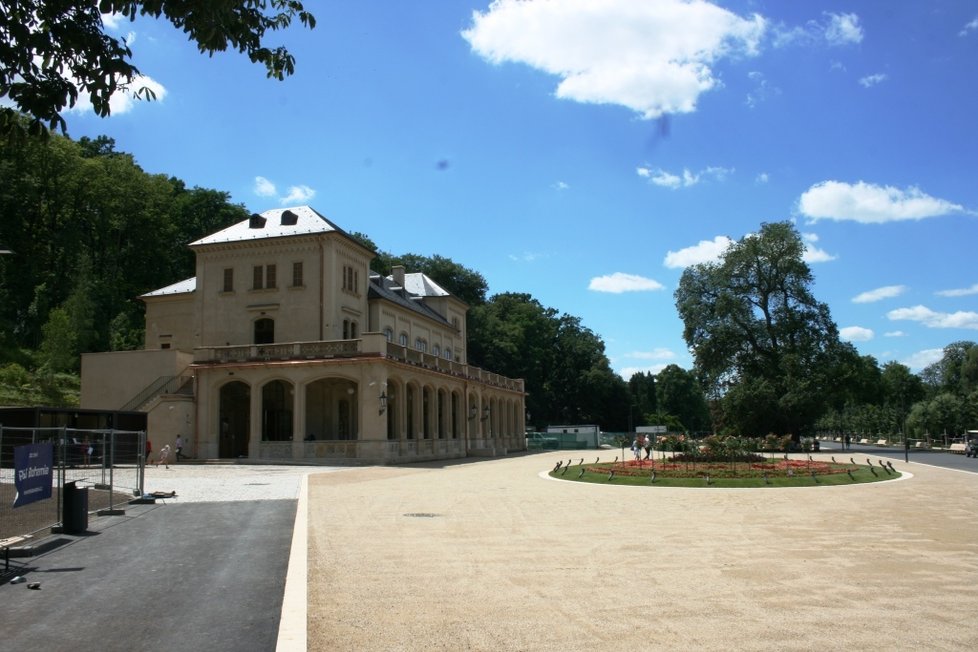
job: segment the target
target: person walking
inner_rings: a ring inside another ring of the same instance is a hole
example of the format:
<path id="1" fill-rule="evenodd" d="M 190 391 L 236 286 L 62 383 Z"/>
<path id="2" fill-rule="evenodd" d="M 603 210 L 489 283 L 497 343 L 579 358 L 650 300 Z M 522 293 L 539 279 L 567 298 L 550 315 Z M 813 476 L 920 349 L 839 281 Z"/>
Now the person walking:
<path id="1" fill-rule="evenodd" d="M 182 450 L 184 443 L 182 435 L 178 435 L 176 439 L 175 446 L 175 460 L 178 464 L 180 462 L 182 455 Z"/>
<path id="2" fill-rule="evenodd" d="M 156 463 L 156 467 L 158 467 L 162 462 L 167 470 L 168 468 L 168 456 L 171 449 L 169 444 L 165 444 L 161 449 Z"/>

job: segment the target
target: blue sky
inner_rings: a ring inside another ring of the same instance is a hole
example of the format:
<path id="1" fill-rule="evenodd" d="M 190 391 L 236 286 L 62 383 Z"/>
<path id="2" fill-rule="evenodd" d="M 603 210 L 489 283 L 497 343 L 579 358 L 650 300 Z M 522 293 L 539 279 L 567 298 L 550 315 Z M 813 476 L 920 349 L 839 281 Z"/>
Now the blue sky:
<path id="1" fill-rule="evenodd" d="M 828 304 L 843 336 L 882 364 L 894 359 L 919 371 L 953 341 L 978 339 L 978 6 L 973 1 L 843 2 L 572 0 L 497 1 L 429 0 L 418 3 L 368 1 L 307 3 L 319 21 L 314 31 L 295 26 L 270 38 L 296 55 L 296 74 L 283 82 L 265 79 L 264 70 L 235 52 L 202 57 L 180 32 L 163 22 L 106 20 L 112 34 L 127 36 L 146 84 L 158 90 L 156 102 L 132 102 L 120 96 L 113 116 L 100 120 L 83 106 L 67 115 L 71 137 L 109 135 L 147 171 L 177 176 L 192 185 L 223 190 L 252 211 L 307 203 L 347 230 L 365 232 L 386 252 L 446 256 L 485 275 L 491 292 L 527 292 L 549 307 L 578 317 L 604 340 L 613 367 L 625 376 L 672 363 L 692 367 L 672 297 L 684 267 L 716 257 L 726 243 L 756 231 L 763 222 L 792 220 L 807 242 L 816 298 Z"/>

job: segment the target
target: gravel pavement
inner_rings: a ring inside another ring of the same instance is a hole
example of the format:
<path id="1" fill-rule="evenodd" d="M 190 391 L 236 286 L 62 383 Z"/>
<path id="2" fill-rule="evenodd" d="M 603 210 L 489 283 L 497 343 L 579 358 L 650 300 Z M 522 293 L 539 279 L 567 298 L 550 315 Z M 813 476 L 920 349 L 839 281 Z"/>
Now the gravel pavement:
<path id="1" fill-rule="evenodd" d="M 308 650 L 563 650 L 620 649 L 673 650 L 978 649 L 974 620 L 978 608 L 978 475 L 892 460 L 896 468 L 913 473 L 904 481 L 853 486 L 747 490 L 609 486 L 555 481 L 543 475 L 568 453 L 547 452 L 507 458 L 457 463 L 368 468 L 308 476 Z"/>

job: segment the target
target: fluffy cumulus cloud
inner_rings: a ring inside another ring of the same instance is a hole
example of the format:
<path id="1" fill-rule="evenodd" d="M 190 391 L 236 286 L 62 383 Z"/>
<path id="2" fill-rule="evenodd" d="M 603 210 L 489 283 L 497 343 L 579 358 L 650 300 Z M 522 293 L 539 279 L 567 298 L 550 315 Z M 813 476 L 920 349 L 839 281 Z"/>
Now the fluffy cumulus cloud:
<path id="1" fill-rule="evenodd" d="M 864 223 L 882 223 L 906 220 L 916 220 L 963 212 L 964 208 L 960 205 L 927 195 L 915 187 L 903 190 L 890 186 L 881 186 L 860 181 L 854 184 L 836 181 L 824 181 L 814 185 L 802 194 L 798 204 L 799 212 L 812 221 L 823 219 Z"/>
<path id="2" fill-rule="evenodd" d="M 943 349 L 927 349 L 919 351 L 900 361 L 903 364 L 908 367 L 914 372 L 919 371 L 930 365 L 939 361 L 943 358 L 944 353 Z"/>
<path id="3" fill-rule="evenodd" d="M 627 359 L 653 361 L 672 360 L 676 358 L 676 353 L 666 347 L 661 347 L 648 351 L 637 351 L 626 353 L 622 357 Z"/>
<path id="4" fill-rule="evenodd" d="M 884 337 L 904 337 L 908 334 L 900 330 L 890 331 L 884 333 Z"/>
<path id="5" fill-rule="evenodd" d="M 257 176 L 254 181 L 253 192 L 260 197 L 272 197 L 277 194 L 277 190 L 275 184 L 266 178 L 261 176 Z"/>
<path id="6" fill-rule="evenodd" d="M 850 13 L 841 14 L 827 13 L 828 24 L 825 30 L 825 37 L 827 42 L 831 45 L 843 45 L 860 43 L 863 39 L 864 34 L 861 26 L 858 15 Z"/>
<path id="7" fill-rule="evenodd" d="M 899 296 L 907 290 L 906 286 L 900 285 L 894 285 L 890 286 L 886 286 L 863 292 L 852 299 L 853 303 L 871 303 L 880 301 L 885 299 Z"/>
<path id="8" fill-rule="evenodd" d="M 722 255 L 733 242 L 728 236 L 717 236 L 712 240 L 701 241 L 695 245 L 675 251 L 668 251 L 664 260 L 664 265 L 669 268 L 685 268 L 691 265 L 718 261 Z"/>
<path id="9" fill-rule="evenodd" d="M 654 280 L 636 275 L 617 272 L 613 274 L 593 278 L 590 282 L 589 289 L 594 291 L 618 294 L 626 292 L 647 291 L 654 291 L 664 289 L 663 285 Z"/>
<path id="10" fill-rule="evenodd" d="M 289 187 L 287 194 L 279 199 L 281 205 L 298 204 L 305 204 L 315 197 L 317 191 L 306 185 L 298 185 Z"/>
<path id="11" fill-rule="evenodd" d="M 852 326 L 839 329 L 839 335 L 842 340 L 853 342 L 866 342 L 872 340 L 874 337 L 874 331 L 870 329 L 858 326 Z"/>
<path id="12" fill-rule="evenodd" d="M 974 284 L 968 288 L 963 288 L 943 290 L 936 292 L 937 295 L 945 297 L 958 297 L 978 294 L 978 284 Z"/>
<path id="13" fill-rule="evenodd" d="M 934 311 L 922 305 L 918 305 L 913 307 L 896 309 L 888 312 L 887 317 L 891 320 L 905 320 L 918 322 L 932 328 L 950 328 L 973 329 L 978 330 L 978 313 L 967 311 L 959 311 L 952 313 Z"/>
<path id="14" fill-rule="evenodd" d="M 675 174 L 659 168 L 640 167 L 636 168 L 636 172 L 639 176 L 648 180 L 651 184 L 671 189 L 687 188 L 696 185 L 704 180 L 713 179 L 722 181 L 735 170 L 717 166 L 710 166 L 696 173 L 684 168 L 681 174 Z"/>
<path id="15" fill-rule="evenodd" d="M 289 187 L 285 195 L 278 197 L 278 202 L 282 205 L 292 205 L 305 204 L 315 197 L 317 191 L 306 185 L 297 185 Z M 256 176 L 254 180 L 253 191 L 257 196 L 265 198 L 272 197 L 276 197 L 279 193 L 276 184 L 264 177 L 260 176 Z"/>
<path id="16" fill-rule="evenodd" d="M 836 259 L 837 257 L 818 247 L 816 243 L 818 242 L 818 236 L 813 233 L 802 233 L 801 236 L 805 246 L 805 249 L 802 256 L 804 262 L 809 263 L 815 263 L 828 262 Z"/>
<path id="17" fill-rule="evenodd" d="M 144 88 L 149 90 L 158 102 L 163 100 L 167 95 L 167 89 L 160 83 L 150 77 L 143 75 L 137 75 L 127 87 L 117 90 L 111 97 L 109 101 L 111 115 L 119 115 L 127 113 L 133 110 L 139 101 L 147 98 L 136 95 Z M 81 92 L 75 106 L 67 110 L 68 112 L 83 113 L 91 111 L 93 107 L 87 94 Z"/>
<path id="18" fill-rule="evenodd" d="M 556 91 L 557 97 L 585 103 L 622 105 L 649 119 L 672 113 L 694 112 L 699 95 L 719 85 L 711 66 L 724 57 L 756 54 L 767 24 L 764 18 L 756 14 L 745 18 L 705 0 L 659 0 L 655 2 L 636 2 L 632 0 L 562 0 L 558 2 L 527 2 L 520 0 L 494 0 L 486 12 L 473 12 L 472 26 L 462 32 L 474 52 L 493 63 L 520 62 L 561 78 Z"/>

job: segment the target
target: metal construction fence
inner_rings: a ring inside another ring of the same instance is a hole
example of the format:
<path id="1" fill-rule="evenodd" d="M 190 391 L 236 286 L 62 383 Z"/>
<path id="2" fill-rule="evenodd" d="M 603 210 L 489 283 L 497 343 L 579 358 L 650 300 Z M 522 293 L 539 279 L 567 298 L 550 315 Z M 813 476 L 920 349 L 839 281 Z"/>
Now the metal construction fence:
<path id="1" fill-rule="evenodd" d="M 17 536 L 36 534 L 62 524 L 65 495 L 81 489 L 86 494 L 86 512 L 114 511 L 126 505 L 133 496 L 142 496 L 144 489 L 146 431 L 85 430 L 62 427 L 49 428 L 4 427 L 0 424 L 0 539 Z M 16 495 L 14 451 L 17 447 L 46 442 L 52 443 L 53 458 L 51 498 L 14 508 Z"/>

